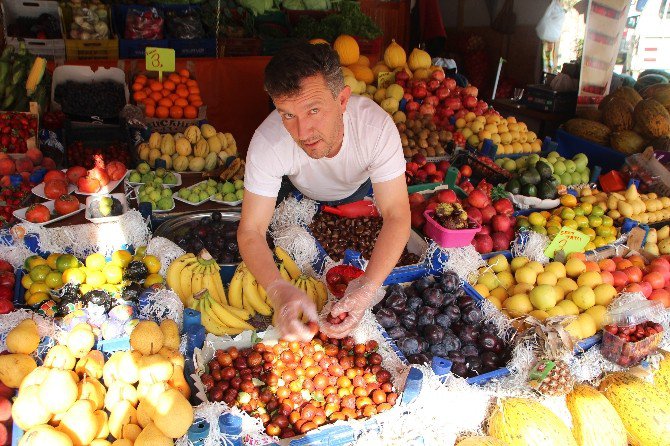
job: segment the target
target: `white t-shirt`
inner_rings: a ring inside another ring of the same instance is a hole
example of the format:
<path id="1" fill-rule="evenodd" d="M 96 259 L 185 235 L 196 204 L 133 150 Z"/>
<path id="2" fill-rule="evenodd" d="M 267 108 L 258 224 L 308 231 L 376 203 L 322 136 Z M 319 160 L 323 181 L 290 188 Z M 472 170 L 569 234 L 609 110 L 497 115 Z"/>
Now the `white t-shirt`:
<path id="1" fill-rule="evenodd" d="M 312 159 L 296 144 L 284 126 L 278 111 L 273 111 L 257 129 L 251 141 L 247 155 L 244 184 L 246 190 L 262 196 L 277 197 L 281 184 L 282 176 L 286 175 L 297 189 L 306 196 L 318 201 L 335 201 L 349 197 L 369 178 L 373 184 L 397 178 L 405 172 L 405 163 L 398 131 L 390 116 L 373 101 L 365 97 L 353 96 L 349 99 L 344 116 L 344 136 L 341 150 L 332 158 Z"/>

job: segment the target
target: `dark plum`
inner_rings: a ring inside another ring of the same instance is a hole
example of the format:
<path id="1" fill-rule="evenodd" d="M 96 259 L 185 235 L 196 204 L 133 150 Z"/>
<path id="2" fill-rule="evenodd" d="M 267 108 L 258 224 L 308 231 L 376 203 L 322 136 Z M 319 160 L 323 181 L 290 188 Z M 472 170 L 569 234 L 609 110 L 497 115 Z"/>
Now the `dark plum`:
<path id="1" fill-rule="evenodd" d="M 444 305 L 451 305 L 455 304 L 457 299 L 457 295 L 452 293 L 449 293 L 445 292 L 444 295 Z"/>
<path id="2" fill-rule="evenodd" d="M 464 356 L 478 356 L 479 354 L 479 350 L 475 344 L 471 343 L 464 343 L 461 348 L 460 351 Z"/>
<path id="3" fill-rule="evenodd" d="M 466 366 L 464 362 L 462 363 L 456 363 L 452 364 L 451 371 L 453 374 L 462 378 L 463 378 L 467 377 L 468 373 L 468 367 Z"/>
<path id="4" fill-rule="evenodd" d="M 415 329 L 417 325 L 417 316 L 415 312 L 408 312 L 410 311 L 403 313 L 399 318 L 400 323 L 401 325 L 409 330 Z"/>
<path id="5" fill-rule="evenodd" d="M 404 289 L 405 295 L 407 296 L 408 300 L 412 298 L 416 298 L 420 297 L 418 292 L 412 287 L 408 287 Z"/>
<path id="6" fill-rule="evenodd" d="M 435 318 L 435 323 L 445 329 L 446 329 L 450 328 L 451 322 L 451 318 L 447 315 L 440 313 L 442 314 L 438 314 Z"/>
<path id="7" fill-rule="evenodd" d="M 393 293 L 386 298 L 386 306 L 393 310 L 394 312 L 399 313 L 405 312 L 407 309 L 407 297 L 403 294 L 397 293 Z"/>
<path id="8" fill-rule="evenodd" d="M 407 300 L 407 309 L 411 311 L 416 311 L 419 307 L 423 306 L 423 300 L 419 297 L 412 297 Z"/>
<path id="9" fill-rule="evenodd" d="M 435 356 L 440 356 L 438 357 L 446 358 L 448 351 L 445 349 L 444 344 L 440 343 L 438 344 L 431 345 L 430 349 L 430 353 Z"/>
<path id="10" fill-rule="evenodd" d="M 386 308 L 382 308 L 376 315 L 377 319 L 381 326 L 387 329 L 398 325 L 399 323 L 398 319 L 395 313 L 390 309 Z"/>
<path id="11" fill-rule="evenodd" d="M 407 330 L 404 327 L 400 326 L 396 326 L 389 328 L 387 331 L 388 335 L 394 340 L 398 340 L 407 336 L 408 334 Z"/>
<path id="12" fill-rule="evenodd" d="M 403 338 L 398 341 L 398 346 L 402 352 L 406 355 L 411 355 L 415 354 L 422 353 L 419 338 L 412 336 L 407 337 Z"/>
<path id="13" fill-rule="evenodd" d="M 431 359 L 423 353 L 421 353 L 417 354 L 409 355 L 407 358 L 408 361 L 413 364 L 427 364 L 431 362 Z"/>
<path id="14" fill-rule="evenodd" d="M 456 273 L 452 271 L 446 271 L 441 275 L 440 281 L 442 285 L 444 290 L 448 293 L 452 293 L 456 291 L 461 287 L 461 283 L 460 279 Z"/>
<path id="15" fill-rule="evenodd" d="M 479 345 L 485 350 L 491 351 L 495 353 L 499 353 L 502 349 L 503 343 L 501 339 L 494 334 L 490 333 L 484 333 L 479 335 L 478 341 Z"/>
<path id="16" fill-rule="evenodd" d="M 461 313 L 460 308 L 456 305 L 449 305 L 442 310 L 442 314 L 443 314 L 449 317 L 449 318 L 452 323 L 456 322 L 460 319 Z"/>
<path id="17" fill-rule="evenodd" d="M 442 344 L 447 351 L 457 351 L 461 349 L 462 344 L 459 338 L 452 334 L 446 334 L 442 340 Z"/>
<path id="18" fill-rule="evenodd" d="M 430 287 L 432 284 L 431 280 L 427 277 L 423 277 L 413 282 L 412 286 L 417 292 L 421 292 Z"/>
<path id="19" fill-rule="evenodd" d="M 434 308 L 440 308 L 444 303 L 444 294 L 438 287 L 433 287 L 428 289 L 423 292 L 423 300 L 425 304 Z"/>
<path id="20" fill-rule="evenodd" d="M 482 320 L 482 313 L 480 309 L 473 305 L 474 306 L 466 307 L 461 317 L 463 321 L 468 324 L 480 324 Z"/>
<path id="21" fill-rule="evenodd" d="M 429 351 L 430 345 L 427 340 L 424 339 L 420 337 L 418 337 L 419 339 L 420 348 L 421 352 L 425 352 Z"/>
<path id="22" fill-rule="evenodd" d="M 465 364 L 465 356 L 461 353 L 457 351 L 450 351 L 447 356 L 447 359 L 451 360 L 454 364 L 459 363 Z"/>
<path id="23" fill-rule="evenodd" d="M 399 293 L 404 295 L 405 293 L 404 288 L 402 285 L 398 284 L 392 284 L 387 288 L 386 292 L 386 296 L 389 296 L 390 294 Z"/>
<path id="24" fill-rule="evenodd" d="M 461 310 L 464 310 L 470 307 L 474 306 L 475 302 L 474 301 L 471 297 L 466 295 L 462 295 L 457 298 L 457 303 Z"/>
<path id="25" fill-rule="evenodd" d="M 434 324 L 428 324 L 423 327 L 423 331 L 424 337 L 430 345 L 438 344 L 442 341 L 445 335 L 444 330 L 441 326 Z"/>
<path id="26" fill-rule="evenodd" d="M 470 375 L 478 375 L 483 373 L 483 366 L 482 359 L 478 356 L 473 355 L 469 356 L 466 355 L 465 360 L 465 364 L 468 369 Z"/>
<path id="27" fill-rule="evenodd" d="M 486 372 L 494 370 L 500 368 L 500 360 L 498 356 L 494 353 L 490 351 L 486 351 L 481 355 L 481 359 L 483 367 Z"/>
<path id="28" fill-rule="evenodd" d="M 461 341 L 465 343 L 476 343 L 479 334 L 476 328 L 472 326 L 466 326 L 459 332 L 458 336 Z"/>
<path id="29" fill-rule="evenodd" d="M 438 311 L 434 307 L 423 306 L 417 312 L 418 319 L 416 325 L 421 326 L 432 324 L 434 324 L 434 319 Z"/>

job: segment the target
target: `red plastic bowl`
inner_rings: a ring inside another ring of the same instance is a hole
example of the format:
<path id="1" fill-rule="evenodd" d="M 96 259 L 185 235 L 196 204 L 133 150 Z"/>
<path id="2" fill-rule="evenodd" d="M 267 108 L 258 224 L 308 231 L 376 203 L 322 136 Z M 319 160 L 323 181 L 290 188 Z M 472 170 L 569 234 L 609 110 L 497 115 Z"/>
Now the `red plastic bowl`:
<path id="1" fill-rule="evenodd" d="M 364 271 L 351 265 L 338 265 L 328 270 L 326 274 L 326 283 L 330 292 L 336 297 L 341 298 L 344 294 L 344 290 L 346 290 L 346 285 L 352 280 L 364 274 Z M 344 284 L 344 287 L 340 286 Z"/>

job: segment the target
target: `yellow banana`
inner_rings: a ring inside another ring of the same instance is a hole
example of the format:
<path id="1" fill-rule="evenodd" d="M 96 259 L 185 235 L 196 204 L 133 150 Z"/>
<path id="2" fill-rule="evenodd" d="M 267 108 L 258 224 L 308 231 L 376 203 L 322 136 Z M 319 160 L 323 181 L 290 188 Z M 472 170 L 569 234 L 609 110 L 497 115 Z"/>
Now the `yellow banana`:
<path id="1" fill-rule="evenodd" d="M 194 295 L 203 289 L 203 277 L 205 266 L 199 265 L 194 269 L 191 281 L 191 293 Z"/>
<path id="2" fill-rule="evenodd" d="M 216 287 L 214 281 L 215 278 L 219 273 L 213 269 L 211 265 L 207 269 L 206 273 L 203 277 L 203 288 L 208 290 L 210 294 L 212 299 L 221 304 L 221 296 L 219 295 L 219 291 Z"/>
<path id="3" fill-rule="evenodd" d="M 283 263 L 280 263 L 280 265 L 278 267 L 280 274 L 284 280 L 285 280 L 291 283 L 292 279 L 290 275 L 286 269 Z"/>
<path id="4" fill-rule="evenodd" d="M 214 301 L 210 294 L 209 296 L 208 294 L 206 303 L 211 313 L 214 313 L 219 321 L 223 322 L 227 326 L 235 328 L 240 328 L 250 330 L 254 330 L 254 327 L 227 310 L 218 303 L 219 302 Z"/>
<path id="5" fill-rule="evenodd" d="M 216 290 L 217 297 L 219 298 L 218 302 L 223 305 L 224 304 L 228 304 L 228 302 L 225 291 L 220 274 L 218 269 L 215 269 L 211 278 L 213 284 Z M 219 266 L 215 264 L 217 267 Z"/>
<path id="6" fill-rule="evenodd" d="M 181 291 L 180 278 L 181 271 L 187 266 L 197 261 L 192 253 L 187 253 L 177 258 L 171 263 L 166 272 L 166 282 L 168 285 L 180 298 L 184 303 L 183 292 Z"/>
<path id="7" fill-rule="evenodd" d="M 275 249 L 275 254 L 281 261 L 292 279 L 296 279 L 298 277 L 302 274 L 301 270 L 290 256 L 282 247 L 276 246 Z"/>
<path id="8" fill-rule="evenodd" d="M 268 304 L 269 306 L 269 304 L 266 291 L 265 290 L 260 284 L 261 283 L 257 283 L 258 287 L 258 292 L 262 300 Z"/>
<path id="9" fill-rule="evenodd" d="M 180 285 L 182 294 L 180 297 L 184 303 L 188 302 L 193 296 L 192 290 L 191 286 L 193 273 L 196 267 L 200 264 L 196 261 L 184 267 L 180 272 Z"/>
<path id="10" fill-rule="evenodd" d="M 244 274 L 245 269 L 240 265 L 236 270 L 232 278 L 229 286 L 228 295 L 228 303 L 232 306 L 239 308 L 243 308 L 242 289 L 242 278 Z"/>
<path id="11" fill-rule="evenodd" d="M 236 316 L 241 319 L 246 320 L 250 319 L 251 316 L 249 312 L 248 312 L 243 308 L 239 308 L 229 305 L 227 305 L 221 304 L 221 306 Z"/>
<path id="12" fill-rule="evenodd" d="M 304 281 L 306 289 L 306 293 L 314 303 L 318 308 L 318 295 L 315 288 L 314 284 L 308 278 Z"/>
<path id="13" fill-rule="evenodd" d="M 202 324 L 207 332 L 212 334 L 216 336 L 231 335 L 236 335 L 244 331 L 243 329 L 227 327 L 217 323 L 211 317 L 209 313 L 206 311 L 201 313 L 201 320 Z"/>
<path id="14" fill-rule="evenodd" d="M 243 278 L 243 289 L 244 301 L 250 305 L 254 310 L 263 315 L 270 316 L 273 312 L 272 308 L 265 303 L 261 298 L 258 292 L 257 283 L 250 271 L 247 271 Z"/>
<path id="15" fill-rule="evenodd" d="M 317 306 L 319 311 L 321 310 L 327 301 L 328 296 L 326 287 L 324 283 L 314 278 L 308 279 L 313 282 L 314 285 L 317 292 L 318 298 L 318 302 Z"/>

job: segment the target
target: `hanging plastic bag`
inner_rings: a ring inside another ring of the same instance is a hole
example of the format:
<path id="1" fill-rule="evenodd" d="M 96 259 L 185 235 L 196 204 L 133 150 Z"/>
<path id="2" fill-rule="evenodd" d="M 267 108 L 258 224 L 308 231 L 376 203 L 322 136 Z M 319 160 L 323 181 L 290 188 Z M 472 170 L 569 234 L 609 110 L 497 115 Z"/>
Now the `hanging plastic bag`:
<path id="1" fill-rule="evenodd" d="M 542 18 L 536 27 L 536 33 L 541 40 L 548 42 L 555 42 L 559 40 L 562 30 L 562 28 L 566 14 L 565 10 L 561 6 L 558 0 L 553 0 L 545 12 Z"/>

